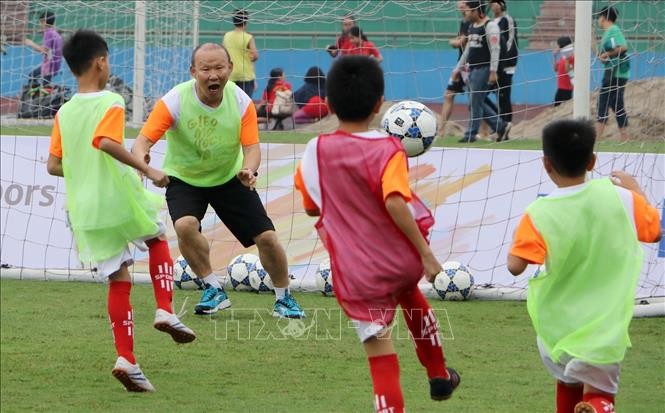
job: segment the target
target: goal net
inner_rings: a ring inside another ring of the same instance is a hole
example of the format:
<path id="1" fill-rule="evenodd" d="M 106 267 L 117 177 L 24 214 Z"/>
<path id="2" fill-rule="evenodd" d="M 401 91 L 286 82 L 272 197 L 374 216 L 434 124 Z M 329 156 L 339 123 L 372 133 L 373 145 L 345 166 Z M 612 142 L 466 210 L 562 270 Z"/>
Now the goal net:
<path id="1" fill-rule="evenodd" d="M 385 101 L 418 100 L 440 114 L 446 86 L 459 55 L 448 43 L 458 32 L 461 17 L 456 1 L 248 1 L 242 2 L 198 1 L 3 1 L 2 6 L 2 55 L 0 111 L 2 115 L 1 160 L 1 259 L 5 274 L 71 279 L 95 278 L 90 263 L 80 263 L 66 222 L 64 181 L 45 174 L 49 130 L 55 108 L 75 92 L 75 80 L 64 62 L 48 83 L 30 84 L 30 73 L 40 66 L 44 56 L 26 42 L 43 43 L 39 17 L 47 10 L 55 16 L 55 27 L 65 38 L 79 27 L 99 31 L 109 43 L 112 78 L 107 87 L 122 94 L 126 102 L 129 126 L 140 127 L 155 101 L 176 84 L 189 79 L 189 61 L 193 46 L 205 42 L 221 42 L 224 33 L 232 29 L 231 16 L 238 7 L 249 11 L 248 31 L 254 35 L 260 55 L 255 67 L 257 84 L 253 97 L 258 104 L 272 68 L 281 67 L 294 90 L 302 86 L 307 69 L 316 65 L 326 72 L 334 61 L 325 49 L 340 35 L 342 18 L 351 15 L 380 52 L 386 81 Z M 410 160 L 412 185 L 434 211 L 437 222 L 431 237 L 432 248 L 440 260 L 466 263 L 475 275 L 478 297 L 486 286 L 492 297 L 523 298 L 527 277 L 512 278 L 504 267 L 513 232 L 527 204 L 555 188 L 542 169 L 539 150 L 504 150 L 500 142 L 479 149 L 467 147 L 435 147 L 424 155 Z M 599 154 L 599 162 L 591 177 L 607 176 L 612 170 L 623 169 L 637 177 L 651 203 L 662 212 L 665 195 L 665 116 L 662 109 L 662 91 L 665 87 L 665 9 L 659 1 L 610 2 L 619 12 L 617 23 L 627 37 L 631 75 L 625 94 L 631 140 L 643 146 L 630 152 L 610 143 L 618 138 L 613 112 L 600 143 L 615 149 Z M 575 35 L 574 1 L 528 0 L 508 3 L 507 13 L 516 21 L 519 57 L 512 83 L 512 139 L 527 142 L 539 138 L 543 126 L 553 120 L 572 116 L 573 101 L 553 107 L 557 81 L 555 52 L 558 37 Z M 335 118 L 331 116 L 296 125 L 291 135 L 265 134 L 266 140 L 289 142 L 262 144 L 263 156 L 258 190 L 286 248 L 295 286 L 313 290 L 316 267 L 327 256 L 313 228 L 313 220 L 303 213 L 300 196 L 293 188 L 292 175 L 308 138 L 335 129 Z M 249 251 L 242 248 L 210 209 L 201 226 L 210 243 L 213 267 L 222 276 L 231 257 Z M 645 259 L 638 291 L 639 299 L 665 296 L 665 246 L 645 243 Z M 467 93 L 456 96 L 445 135 L 461 137 L 470 118 Z M 604 73 L 601 62 L 591 55 L 591 116 L 595 116 L 598 91 Z M 138 280 L 146 270 L 146 255 L 137 250 L 134 271 Z M 168 229 L 174 258 L 179 255 L 172 227 Z M 159 165 L 164 147 L 162 142 L 155 149 L 154 162 Z M 599 40 L 601 32 L 593 20 L 594 32 Z M 606 3 L 594 2 L 595 13 Z M 129 129 L 127 138 L 133 138 L 137 130 Z"/>

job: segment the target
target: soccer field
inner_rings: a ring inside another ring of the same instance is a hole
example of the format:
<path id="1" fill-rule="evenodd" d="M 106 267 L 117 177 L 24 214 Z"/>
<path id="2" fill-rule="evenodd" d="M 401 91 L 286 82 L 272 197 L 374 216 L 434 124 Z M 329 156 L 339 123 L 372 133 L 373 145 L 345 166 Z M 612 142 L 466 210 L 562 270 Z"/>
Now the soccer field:
<path id="1" fill-rule="evenodd" d="M 303 293 L 296 294 L 309 316 L 302 325 L 274 319 L 269 314 L 273 299 L 272 294 L 229 292 L 234 306 L 212 317 L 191 316 L 191 310 L 199 295 L 197 291 L 176 291 L 176 310 L 187 300 L 188 314 L 181 318 L 199 334 L 193 344 L 179 346 L 152 327 L 153 299 L 151 286 L 134 285 L 132 292 L 136 330 L 136 352 L 138 361 L 158 391 L 153 394 L 127 394 L 111 374 L 115 356 L 106 310 L 106 286 L 86 283 L 1 280 L 0 285 L 1 306 L 1 412 L 191 412 L 195 411 L 254 412 L 363 412 L 372 410 L 371 382 L 364 352 L 333 298 Z M 401 365 L 401 379 L 408 412 L 446 411 L 453 412 L 544 412 L 553 410 L 554 382 L 542 367 L 524 302 L 437 302 L 432 302 L 441 323 L 447 362 L 459 371 L 463 381 L 450 401 L 430 402 L 425 372 L 418 362 L 401 319 L 393 332 Z M 665 318 L 635 319 L 630 327 L 633 346 L 625 359 L 617 405 L 620 412 L 662 412 L 665 405 Z"/>

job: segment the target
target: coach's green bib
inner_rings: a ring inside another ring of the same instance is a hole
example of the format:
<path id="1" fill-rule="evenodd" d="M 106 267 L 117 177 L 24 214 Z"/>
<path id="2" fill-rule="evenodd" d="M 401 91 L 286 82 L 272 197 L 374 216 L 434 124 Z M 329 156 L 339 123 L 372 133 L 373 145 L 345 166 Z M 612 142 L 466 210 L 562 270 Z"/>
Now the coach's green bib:
<path id="1" fill-rule="evenodd" d="M 104 152 L 93 147 L 93 140 L 96 129 L 108 110 L 114 106 L 124 106 L 124 100 L 120 95 L 106 91 L 90 94 L 77 94 L 58 111 L 58 120 L 62 141 L 62 160 L 66 189 L 67 208 L 72 228 L 81 260 L 85 262 L 93 261 L 98 262 L 114 256 L 123 251 L 131 241 L 156 234 L 159 230 L 158 223 L 158 215 L 164 200 L 163 196 L 146 190 L 136 172 L 128 166 L 119 162 Z"/>
<path id="2" fill-rule="evenodd" d="M 616 190 L 609 179 L 592 180 L 579 192 L 559 197 L 538 199 L 526 209 L 537 229 L 544 239 L 547 248 L 546 271 L 529 281 L 527 305 L 535 330 L 554 362 L 564 353 L 587 362 L 601 364 L 620 362 L 630 344 L 628 327 L 632 317 L 635 293 L 642 263 L 643 251 L 638 241 L 634 226 Z"/>
<path id="3" fill-rule="evenodd" d="M 222 103 L 216 108 L 205 107 L 199 100 L 194 89 L 195 79 L 176 85 L 180 98 L 180 115 L 177 124 L 166 132 L 167 148 L 163 169 L 169 175 L 174 176 L 193 186 L 208 187 L 224 184 L 237 174 L 242 165 L 243 157 L 240 139 L 241 116 L 234 83 L 229 80 L 224 86 Z"/>

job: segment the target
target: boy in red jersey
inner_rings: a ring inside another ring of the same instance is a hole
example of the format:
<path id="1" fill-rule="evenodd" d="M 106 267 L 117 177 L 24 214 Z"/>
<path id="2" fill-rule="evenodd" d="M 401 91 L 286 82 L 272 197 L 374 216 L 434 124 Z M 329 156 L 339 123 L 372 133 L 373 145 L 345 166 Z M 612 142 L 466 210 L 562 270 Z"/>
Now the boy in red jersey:
<path id="1" fill-rule="evenodd" d="M 431 308 L 418 288 L 418 283 L 424 274 L 431 281 L 441 270 L 441 265 L 434 256 L 425 238 L 434 221 L 430 212 L 409 188 L 406 155 L 399 140 L 382 132 L 368 131 L 369 124 L 382 105 L 384 86 L 382 70 L 374 59 L 362 56 L 348 56 L 340 59 L 332 66 L 326 82 L 328 105 L 340 120 L 338 131 L 320 136 L 309 142 L 295 176 L 296 187 L 303 193 L 304 206 L 308 215 L 321 217 L 315 225 L 330 256 L 332 270 L 335 274 L 334 290 L 339 304 L 355 326 L 368 357 L 373 384 L 376 412 L 404 412 L 404 403 L 399 378 L 399 364 L 390 336 L 390 328 L 398 303 L 402 308 L 406 323 L 414 340 L 419 361 L 426 368 L 430 386 L 430 397 L 435 400 L 447 400 L 459 383 L 459 375 L 452 369 L 446 369 L 437 321 Z M 373 263 L 361 272 L 355 263 L 360 261 Z M 372 233 L 371 240 L 359 235 Z"/>
<path id="2" fill-rule="evenodd" d="M 132 285 L 128 267 L 134 262 L 128 244 L 132 243 L 148 250 L 150 274 L 157 306 L 153 327 L 171 335 L 175 342 L 186 343 L 195 340 L 196 335 L 177 318 L 172 309 L 173 284 L 173 266 L 168 244 L 163 236 L 165 228 L 158 218 L 158 213 L 164 201 L 163 197 L 145 189 L 139 177 L 132 168 L 139 170 L 157 186 L 164 187 L 170 181 L 164 173 L 145 164 L 142 158 L 135 157 L 123 147 L 125 110 L 123 97 L 104 89 L 109 77 L 109 59 L 107 42 L 96 33 L 86 30 L 78 30 L 66 41 L 63 51 L 65 60 L 77 80 L 78 91 L 58 112 L 55 118 L 46 170 L 52 175 L 63 177 L 65 181 L 68 213 L 81 261 L 96 263 L 98 276 L 109 278 L 108 311 L 117 357 L 112 373 L 130 392 L 155 391 L 153 386 L 136 363 L 134 352 L 134 323 L 130 295 Z"/>

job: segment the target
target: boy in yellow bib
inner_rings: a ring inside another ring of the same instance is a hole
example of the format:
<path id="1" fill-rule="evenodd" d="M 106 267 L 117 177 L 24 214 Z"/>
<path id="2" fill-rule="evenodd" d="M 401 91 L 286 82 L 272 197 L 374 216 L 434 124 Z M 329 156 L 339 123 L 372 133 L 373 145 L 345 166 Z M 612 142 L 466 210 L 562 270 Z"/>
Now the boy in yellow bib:
<path id="1" fill-rule="evenodd" d="M 593 169 L 596 159 L 593 150 L 596 136 L 594 126 L 586 120 L 560 120 L 545 126 L 542 136 L 544 168 L 557 187 L 552 193 L 535 201 L 529 205 L 515 233 L 514 242 L 508 256 L 508 270 L 515 275 L 521 274 L 529 263 L 546 264 L 546 270 L 529 281 L 527 306 L 537 337 L 538 348 L 546 368 L 557 380 L 556 397 L 557 413 L 614 413 L 614 398 L 618 390 L 620 364 L 630 343 L 628 329 L 632 317 L 635 293 L 643 259 L 643 250 L 638 242 L 658 242 L 661 236 L 658 211 L 649 204 L 634 178 L 622 171 L 614 171 L 611 178 L 586 181 L 586 172 Z"/>

